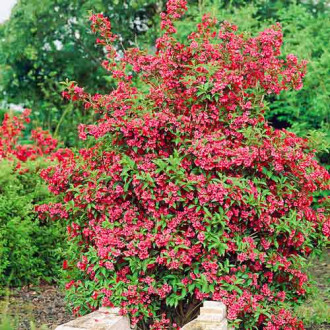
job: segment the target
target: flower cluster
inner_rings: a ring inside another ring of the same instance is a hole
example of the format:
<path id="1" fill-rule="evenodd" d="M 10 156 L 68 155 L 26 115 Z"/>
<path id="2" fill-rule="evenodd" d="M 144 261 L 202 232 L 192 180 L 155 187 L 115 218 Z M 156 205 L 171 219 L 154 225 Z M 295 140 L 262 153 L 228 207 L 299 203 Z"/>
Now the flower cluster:
<path id="1" fill-rule="evenodd" d="M 57 146 L 57 140 L 53 138 L 48 131 L 45 131 L 40 128 L 31 131 L 31 144 L 20 144 L 20 138 L 21 140 L 25 128 L 25 124 L 30 122 L 29 116 L 31 111 L 30 109 L 26 109 L 18 116 L 13 116 L 7 113 L 5 114 L 4 119 L 0 128 L 0 160 L 3 159 L 17 160 L 21 162 L 25 162 L 28 160 L 33 160 L 39 157 L 50 154 Z"/>
<path id="2" fill-rule="evenodd" d="M 175 39 L 174 21 L 184 14 L 187 1 L 169 0 L 166 13 L 161 16 L 164 33 L 156 42 L 156 52 L 151 54 L 136 48 L 128 49 L 122 57 L 117 55 L 110 23 L 102 14 L 91 16 L 93 30 L 100 32 L 99 43 L 108 50 L 106 66 L 117 82 L 116 88 L 106 95 L 91 95 L 75 84 L 69 84 L 63 96 L 74 101 L 78 100 L 98 116 L 94 125 L 79 125 L 80 138 L 88 141 L 88 146 L 77 153 L 63 151 L 55 153 L 59 164 L 44 170 L 42 176 L 48 183 L 49 189 L 62 198 L 62 203 L 42 208 L 45 213 L 66 222 L 74 253 L 64 264 L 69 276 L 67 288 L 75 313 L 82 314 L 101 305 L 120 307 L 123 314 L 129 314 L 133 325 L 139 323 L 150 329 L 178 328 L 194 317 L 203 299 L 224 301 L 228 309 L 228 318 L 236 328 L 299 329 L 303 325 L 290 311 L 290 307 L 303 299 L 308 288 L 308 280 L 302 269 L 305 258 L 323 244 L 330 229 L 325 208 L 316 208 L 313 202 L 313 193 L 329 188 L 329 173 L 318 164 L 308 142 L 284 130 L 274 130 L 265 119 L 264 97 L 290 89 L 301 89 L 307 63 L 290 54 L 285 60 L 280 55 L 282 36 L 280 25 L 275 25 L 254 37 L 237 32 L 237 27 L 226 22 L 221 24 L 207 14 L 184 44 Z"/>

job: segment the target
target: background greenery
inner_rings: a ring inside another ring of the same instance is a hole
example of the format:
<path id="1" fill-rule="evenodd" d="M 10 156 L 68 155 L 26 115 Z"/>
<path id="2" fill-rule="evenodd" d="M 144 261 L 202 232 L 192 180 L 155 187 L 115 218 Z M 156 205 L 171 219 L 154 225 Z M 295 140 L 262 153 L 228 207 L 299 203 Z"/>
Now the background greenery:
<path id="1" fill-rule="evenodd" d="M 61 88 L 60 83 L 66 79 L 75 80 L 81 85 L 86 86 L 91 92 L 101 92 L 108 88 L 105 70 L 100 65 L 103 58 L 103 51 L 94 45 L 95 37 L 89 29 L 88 14 L 90 10 L 97 12 L 104 12 L 110 16 L 115 32 L 120 35 L 120 41 L 117 47 L 125 47 L 136 44 L 139 35 L 139 43 L 148 42 L 145 38 L 145 31 L 154 29 L 157 25 L 153 18 L 156 12 L 160 12 L 161 4 L 151 0 L 118 1 L 100 0 L 19 0 L 17 4 L 13 9 L 10 19 L 1 26 L 0 33 L 2 41 L 0 45 L 0 87 L 3 97 L 6 102 L 18 103 L 33 109 L 33 118 L 36 124 L 40 123 L 57 137 L 63 139 L 68 146 L 72 146 L 77 142 L 74 128 L 78 122 L 88 121 L 88 113 L 81 109 L 77 110 L 64 103 L 60 93 Z"/>
<path id="2" fill-rule="evenodd" d="M 61 268 L 61 262 L 65 248 L 65 230 L 60 222 L 52 222 L 39 220 L 37 215 L 34 211 L 36 205 L 50 202 L 53 198 L 37 172 L 48 164 L 41 160 L 35 161 L 31 161 L 25 164 L 29 171 L 23 174 L 19 174 L 15 168 L 16 164 L 11 161 L 2 160 L 0 163 L 0 261 L 0 295 L 3 288 L 17 286 L 21 286 L 33 283 L 39 283 L 41 280 L 50 282 L 57 278 Z"/>

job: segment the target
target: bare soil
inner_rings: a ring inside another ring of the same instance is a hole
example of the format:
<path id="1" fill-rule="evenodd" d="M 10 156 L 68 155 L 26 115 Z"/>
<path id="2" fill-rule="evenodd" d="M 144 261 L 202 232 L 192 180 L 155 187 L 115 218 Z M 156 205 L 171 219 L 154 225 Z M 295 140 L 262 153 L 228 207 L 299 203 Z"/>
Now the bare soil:
<path id="1" fill-rule="evenodd" d="M 48 285 L 41 285 L 37 287 L 25 287 L 19 290 L 12 290 L 9 295 L 2 300 L 0 302 L 1 311 L 15 323 L 15 329 L 22 330 L 30 329 L 34 326 L 37 329 L 54 329 L 59 325 L 67 322 L 72 319 L 72 315 L 67 310 L 63 294 L 57 287 Z"/>

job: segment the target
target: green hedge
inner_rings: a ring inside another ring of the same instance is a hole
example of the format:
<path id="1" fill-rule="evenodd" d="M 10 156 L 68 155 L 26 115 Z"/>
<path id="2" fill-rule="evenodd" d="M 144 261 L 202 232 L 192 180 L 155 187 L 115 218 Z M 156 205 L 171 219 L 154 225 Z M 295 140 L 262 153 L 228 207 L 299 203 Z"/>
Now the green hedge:
<path id="1" fill-rule="evenodd" d="M 65 233 L 60 222 L 52 222 L 39 220 L 34 210 L 36 205 L 45 203 L 52 200 L 38 173 L 40 168 L 45 166 L 44 161 L 40 160 L 27 163 L 23 165 L 28 168 L 28 172 L 21 174 L 15 169 L 16 163 L 9 161 L 3 159 L 0 163 L 0 261 L 0 287 L 7 286 L 19 286 L 32 283 L 38 283 L 41 279 L 49 282 L 57 278 L 61 267 L 61 261 L 64 251 L 65 240 L 64 235 Z"/>

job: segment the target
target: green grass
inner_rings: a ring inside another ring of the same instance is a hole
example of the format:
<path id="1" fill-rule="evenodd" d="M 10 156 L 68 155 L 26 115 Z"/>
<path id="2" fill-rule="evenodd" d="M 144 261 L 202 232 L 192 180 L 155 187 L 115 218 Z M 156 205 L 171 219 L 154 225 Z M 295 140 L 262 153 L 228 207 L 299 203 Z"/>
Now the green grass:
<path id="1" fill-rule="evenodd" d="M 330 257 L 330 249 L 324 250 L 324 252 L 320 260 L 315 259 L 311 259 L 308 266 L 308 272 L 314 284 L 314 288 L 313 293 L 305 303 L 297 308 L 296 311 L 299 318 L 303 320 L 306 328 L 317 329 L 323 329 L 330 328 Z M 324 325 L 324 327 L 316 325 Z"/>
<path id="2" fill-rule="evenodd" d="M 19 329 L 19 322 L 18 318 L 16 318 L 10 317 L 6 315 L 2 315 L 1 317 L 0 315 L 0 330 L 12 330 Z M 43 325 L 39 328 L 37 328 L 37 327 L 33 321 L 30 321 L 30 330 L 48 330 L 48 327 L 45 325 Z"/>

